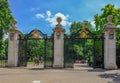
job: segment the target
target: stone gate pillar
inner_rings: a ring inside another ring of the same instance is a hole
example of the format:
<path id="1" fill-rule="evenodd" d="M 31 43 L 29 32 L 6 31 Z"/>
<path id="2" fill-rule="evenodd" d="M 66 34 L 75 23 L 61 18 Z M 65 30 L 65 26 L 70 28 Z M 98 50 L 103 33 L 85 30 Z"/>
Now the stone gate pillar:
<path id="1" fill-rule="evenodd" d="M 62 20 L 59 16 L 57 19 L 58 24 L 56 26 L 53 31 L 54 31 L 54 60 L 53 67 L 58 68 L 63 68 L 64 66 L 64 33 L 65 31 L 62 27 L 60 23 Z"/>
<path id="2" fill-rule="evenodd" d="M 18 40 L 20 32 L 19 31 L 15 25 L 17 23 L 14 19 L 13 24 L 12 29 L 11 27 L 8 31 L 8 59 L 7 66 L 15 67 L 18 66 L 18 48 L 19 40 Z"/>
<path id="3" fill-rule="evenodd" d="M 117 69 L 116 60 L 116 28 L 112 22 L 112 18 L 113 18 L 110 14 L 107 18 L 108 23 L 107 24 L 105 27 L 104 32 L 104 38 L 105 36 L 104 45 L 104 68 L 107 69 Z"/>

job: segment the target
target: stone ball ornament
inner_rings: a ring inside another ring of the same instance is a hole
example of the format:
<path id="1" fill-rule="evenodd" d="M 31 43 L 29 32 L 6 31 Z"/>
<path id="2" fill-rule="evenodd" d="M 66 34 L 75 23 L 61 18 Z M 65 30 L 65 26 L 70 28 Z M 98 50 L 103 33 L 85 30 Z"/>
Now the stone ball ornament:
<path id="1" fill-rule="evenodd" d="M 17 23 L 17 22 L 14 18 L 13 21 L 12 21 L 15 26 Z"/>
<path id="2" fill-rule="evenodd" d="M 110 14 L 107 18 L 108 23 L 109 22 L 112 22 L 113 18 L 112 14 L 111 16 Z"/>
<path id="3" fill-rule="evenodd" d="M 59 24 L 60 24 L 62 20 L 61 17 L 57 17 L 57 19 L 56 19 L 58 23 Z"/>

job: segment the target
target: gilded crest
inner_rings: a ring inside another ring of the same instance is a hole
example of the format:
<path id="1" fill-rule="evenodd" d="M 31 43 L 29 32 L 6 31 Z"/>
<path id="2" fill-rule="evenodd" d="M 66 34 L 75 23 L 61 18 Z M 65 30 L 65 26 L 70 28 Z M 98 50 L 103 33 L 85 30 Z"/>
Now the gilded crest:
<path id="1" fill-rule="evenodd" d="M 32 36 L 30 37 L 35 38 L 39 38 L 40 32 L 38 30 L 34 30 L 31 34 Z"/>
<path id="2" fill-rule="evenodd" d="M 83 29 L 79 32 L 80 34 L 80 38 L 87 38 L 88 36 L 88 31 L 84 29 Z"/>

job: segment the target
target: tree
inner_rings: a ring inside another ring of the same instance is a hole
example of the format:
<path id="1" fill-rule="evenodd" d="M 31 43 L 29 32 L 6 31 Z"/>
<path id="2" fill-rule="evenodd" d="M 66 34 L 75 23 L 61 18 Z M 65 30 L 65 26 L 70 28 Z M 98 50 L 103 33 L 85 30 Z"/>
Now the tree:
<path id="1" fill-rule="evenodd" d="M 76 34 L 77 32 L 78 31 L 83 28 L 87 28 L 88 30 L 93 31 L 94 30 L 91 24 L 92 23 L 86 20 L 82 21 L 84 22 L 74 22 L 71 24 L 70 31 L 71 36 Z"/>
<path id="2" fill-rule="evenodd" d="M 2 49 L 0 51 L 0 59 L 5 59 L 6 58 L 5 53 L 5 42 L 4 41 L 0 41 L 2 42 L 1 47 Z"/>
<path id="3" fill-rule="evenodd" d="M 101 9 L 102 13 L 101 15 L 96 14 L 95 16 L 94 14 L 94 19 L 96 27 L 95 28 L 97 32 L 97 34 L 101 34 L 104 28 L 104 26 L 107 22 L 106 18 L 107 18 L 108 15 L 112 15 L 113 17 L 113 22 L 115 26 L 120 25 L 120 8 L 118 8 L 118 9 L 114 7 L 115 6 L 111 4 L 107 4 L 106 6 Z"/>
<path id="4" fill-rule="evenodd" d="M 27 49 L 28 53 L 27 55 L 32 61 L 33 57 L 37 56 L 44 57 L 44 41 L 42 40 L 28 40 L 27 43 L 28 41 L 27 45 Z"/>
<path id="5" fill-rule="evenodd" d="M 11 12 L 9 8 L 9 5 L 7 0 L 0 0 L 0 52 L 2 52 L 3 47 L 2 49 L 3 42 L 2 44 L 4 35 L 10 27 L 11 23 L 12 25 L 12 20 L 13 18 Z"/>

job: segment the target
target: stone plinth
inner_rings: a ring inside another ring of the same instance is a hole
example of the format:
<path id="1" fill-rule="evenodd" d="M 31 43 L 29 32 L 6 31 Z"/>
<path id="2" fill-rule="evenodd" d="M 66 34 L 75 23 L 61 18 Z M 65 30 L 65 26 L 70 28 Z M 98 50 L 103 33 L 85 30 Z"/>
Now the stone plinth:
<path id="1" fill-rule="evenodd" d="M 19 47 L 18 49 L 19 44 L 18 46 L 19 42 L 18 38 L 19 40 L 19 35 L 20 33 L 15 26 L 14 24 L 13 27 L 14 28 L 9 29 L 8 34 L 9 35 L 8 38 L 8 61 L 6 66 L 9 66 L 14 67 L 18 66 L 18 51 Z"/>
<path id="2" fill-rule="evenodd" d="M 64 33 L 65 31 L 60 24 L 60 22 L 58 22 L 58 24 L 56 26 L 54 30 L 53 29 L 54 33 L 54 60 L 53 67 L 56 68 L 63 68 L 64 66 Z M 57 21 L 61 20 L 59 19 L 57 19 Z"/>
<path id="3" fill-rule="evenodd" d="M 108 22 L 104 30 L 104 38 L 105 36 L 104 45 L 104 68 L 107 69 L 117 69 L 116 60 L 116 29 L 112 22 L 111 23 L 111 19 L 112 21 L 111 16 L 108 17 Z"/>

